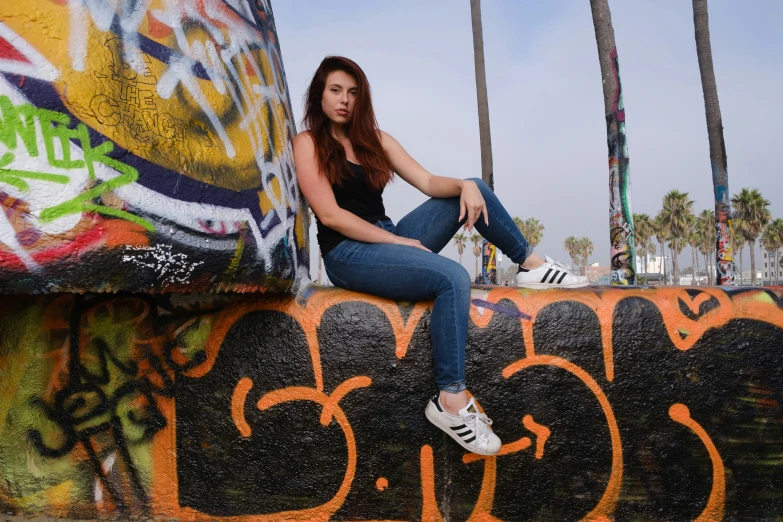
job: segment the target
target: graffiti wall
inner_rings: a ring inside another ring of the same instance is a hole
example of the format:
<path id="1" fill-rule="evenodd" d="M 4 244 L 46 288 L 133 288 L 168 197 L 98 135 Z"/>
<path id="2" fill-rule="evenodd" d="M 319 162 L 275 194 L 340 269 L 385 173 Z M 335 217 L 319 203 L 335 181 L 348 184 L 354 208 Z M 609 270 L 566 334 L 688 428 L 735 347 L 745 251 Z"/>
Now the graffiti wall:
<path id="1" fill-rule="evenodd" d="M 631 183 L 625 117 L 617 51 L 613 49 L 610 55 L 612 66 L 612 77 L 609 81 L 614 81 L 614 89 L 615 95 L 611 108 L 606 115 L 609 156 L 610 182 L 610 209 L 611 269 L 611 284 L 616 285 L 635 285 L 635 267 L 633 215 L 631 208 Z"/>
<path id="2" fill-rule="evenodd" d="M 287 289 L 307 271 L 305 216 L 295 180 L 290 142 L 295 131 L 279 46 L 268 0 L 33 0 L 0 3 L 0 288 L 0 293 L 33 293 L 63 291 L 142 291 Z"/>
<path id="3" fill-rule="evenodd" d="M 168 294 L 155 297 L 58 295 L 0 299 L 0 511 L 6 514 L 93 518 L 111 515 L 199 520 L 474 520 L 775 520 L 783 516 L 783 372 L 778 351 L 783 343 L 783 291 L 705 288 L 625 289 L 609 287 L 538 292 L 506 288 L 473 289 L 467 367 L 469 387 L 504 443 L 498 457 L 469 455 L 427 422 L 422 411 L 434 387 L 429 336 L 429 303 L 394 303 L 336 289 L 318 289 L 287 300 L 237 296 Z"/>

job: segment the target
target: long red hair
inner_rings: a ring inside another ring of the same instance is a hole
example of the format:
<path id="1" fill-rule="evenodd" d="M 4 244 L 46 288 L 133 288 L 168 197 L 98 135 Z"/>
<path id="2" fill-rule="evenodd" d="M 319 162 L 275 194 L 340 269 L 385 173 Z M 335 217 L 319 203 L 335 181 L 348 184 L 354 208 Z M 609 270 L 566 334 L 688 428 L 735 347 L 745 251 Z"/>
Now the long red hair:
<path id="1" fill-rule="evenodd" d="M 344 127 L 353 147 L 357 160 L 365 169 L 368 183 L 374 190 L 380 190 L 394 177 L 391 162 L 381 144 L 380 133 L 371 100 L 370 85 L 362 69 L 350 59 L 338 56 L 327 56 L 321 63 L 315 73 L 308 90 L 305 105 L 304 125 L 309 131 L 314 141 L 317 165 L 330 183 L 340 186 L 348 174 L 348 162 L 344 147 L 331 134 L 331 121 L 323 112 L 321 104 L 328 75 L 335 71 L 342 71 L 354 77 L 358 85 L 356 102 L 351 118 Z"/>

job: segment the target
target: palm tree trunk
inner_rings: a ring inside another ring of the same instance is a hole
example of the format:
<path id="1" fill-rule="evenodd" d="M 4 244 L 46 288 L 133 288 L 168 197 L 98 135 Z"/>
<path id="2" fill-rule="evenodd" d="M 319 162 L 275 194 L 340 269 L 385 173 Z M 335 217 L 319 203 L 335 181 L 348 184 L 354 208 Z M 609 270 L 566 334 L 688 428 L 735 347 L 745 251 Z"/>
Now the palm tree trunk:
<path id="1" fill-rule="evenodd" d="M 475 72 L 477 96 L 482 170 L 482 180 L 494 191 L 494 184 L 492 154 L 487 87 L 486 83 L 482 25 L 480 0 L 470 0 Z"/>
<path id="2" fill-rule="evenodd" d="M 751 269 L 751 286 L 755 286 L 756 281 L 755 258 L 755 245 L 756 241 L 754 238 L 749 244 L 750 253 Z"/>
<path id="3" fill-rule="evenodd" d="M 717 234 L 716 241 L 716 285 L 734 285 L 735 278 L 730 239 L 731 235 L 731 213 L 725 144 L 723 134 L 723 128 L 711 51 L 707 0 L 692 0 L 693 8 L 696 46 L 704 99 L 708 133 L 715 203 L 715 213 Z"/>
<path id="4" fill-rule="evenodd" d="M 626 135 L 625 116 L 619 70 L 619 64 L 610 12 L 607 0 L 590 0 L 597 45 L 603 88 L 609 160 L 610 210 L 610 249 L 611 285 L 635 285 L 635 265 L 633 215 L 631 208 L 630 189 L 631 185 Z"/>
<path id="5" fill-rule="evenodd" d="M 695 248 L 691 245 L 692 251 L 692 285 L 696 285 L 696 269 L 695 271 L 696 257 Z"/>
<path id="6" fill-rule="evenodd" d="M 678 247 L 678 243 L 674 243 L 674 248 L 669 248 L 672 256 L 672 260 L 673 278 L 674 285 L 679 285 L 679 268 L 678 251 L 677 253 Z"/>
<path id="7" fill-rule="evenodd" d="M 477 277 L 478 279 L 479 271 L 479 256 L 475 256 L 475 276 L 474 281 Z"/>
<path id="8" fill-rule="evenodd" d="M 665 254 L 666 248 L 665 243 L 664 241 L 663 248 L 663 270 L 665 283 L 668 285 L 667 274 L 667 269 L 665 259 Z"/>
<path id="9" fill-rule="evenodd" d="M 710 284 L 711 286 L 711 281 L 709 271 L 708 254 L 704 253 L 706 254 L 703 254 L 703 259 L 705 263 L 705 284 L 709 286 Z"/>
<path id="10" fill-rule="evenodd" d="M 694 249 L 694 258 L 696 262 L 696 267 L 697 271 L 701 271 L 699 269 L 699 258 L 698 254 L 697 254 Z M 700 279 L 695 283 L 698 285 L 700 284 Z"/>
<path id="11" fill-rule="evenodd" d="M 743 247 L 741 247 L 737 250 L 739 250 L 740 270 L 740 281 L 739 283 L 741 287 L 743 283 L 743 271 L 744 273 L 743 266 Z"/>

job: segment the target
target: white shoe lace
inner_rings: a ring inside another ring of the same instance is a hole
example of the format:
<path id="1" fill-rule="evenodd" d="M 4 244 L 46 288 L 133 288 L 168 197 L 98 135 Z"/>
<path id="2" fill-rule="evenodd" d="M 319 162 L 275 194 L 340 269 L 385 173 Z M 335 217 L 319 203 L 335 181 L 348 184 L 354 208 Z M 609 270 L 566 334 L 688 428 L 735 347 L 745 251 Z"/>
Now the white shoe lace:
<path id="1" fill-rule="evenodd" d="M 490 425 L 494 424 L 492 420 L 488 418 L 486 414 L 474 413 L 470 413 L 463 416 L 463 420 L 467 423 L 472 423 L 479 438 L 485 441 L 488 441 L 488 436 L 487 432 Z M 480 429 L 481 424 L 479 423 L 483 423 L 487 426 Z"/>
<path id="2" fill-rule="evenodd" d="M 569 266 L 564 263 L 560 261 L 555 261 L 551 258 L 549 256 L 545 256 L 545 260 L 547 263 L 557 267 L 567 272 L 568 274 L 572 274 L 571 269 Z"/>

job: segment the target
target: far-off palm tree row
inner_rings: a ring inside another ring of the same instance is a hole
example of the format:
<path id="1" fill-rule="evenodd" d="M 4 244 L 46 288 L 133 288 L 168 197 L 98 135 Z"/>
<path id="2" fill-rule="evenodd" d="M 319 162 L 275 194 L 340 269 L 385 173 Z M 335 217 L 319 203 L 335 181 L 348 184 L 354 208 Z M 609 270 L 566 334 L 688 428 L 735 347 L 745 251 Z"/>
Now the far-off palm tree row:
<path id="1" fill-rule="evenodd" d="M 579 266 L 586 268 L 589 256 L 593 254 L 594 246 L 592 242 L 588 237 L 576 238 L 572 236 L 565 240 L 564 244 L 565 248 L 572 260 L 572 266 L 576 272 Z M 540 223 L 537 219 L 532 217 L 525 220 L 515 216 L 513 220 L 517 227 L 528 242 L 535 248 L 543 238 L 544 225 Z M 473 244 L 473 253 L 476 258 L 475 277 L 479 275 L 479 260 L 482 254 L 482 236 L 476 233 L 470 236 L 463 233 L 457 233 L 453 238 L 459 257 L 459 263 L 462 264 L 462 256 L 469 241 Z M 504 279 L 499 276 L 498 280 Z"/>
<path id="2" fill-rule="evenodd" d="M 631 285 L 635 283 L 635 254 L 637 231 L 631 208 L 630 188 L 631 184 L 626 129 L 626 116 L 619 70 L 619 62 L 608 0 L 590 0 L 591 9 L 601 74 L 607 134 L 610 200 L 610 249 L 612 284 Z M 707 0 L 692 0 L 695 43 L 705 108 L 714 196 L 715 242 L 715 254 L 716 284 L 734 284 L 734 265 L 730 247 L 731 209 L 728 197 L 729 191 L 725 143 L 711 49 Z M 493 177 L 483 42 L 480 0 L 470 0 L 474 51 L 482 165 L 482 178 L 493 189 Z M 686 209 L 674 207 L 667 210 L 675 220 L 670 225 L 673 231 L 673 250 L 683 249 L 685 224 L 682 217 L 687 214 Z M 687 198 L 670 200 L 675 204 L 687 203 Z M 674 271 L 678 273 L 676 262 Z"/>
<path id="3" fill-rule="evenodd" d="M 651 240 L 657 240 L 660 251 L 661 259 L 666 259 L 666 245 L 672 258 L 672 273 L 675 284 L 679 283 L 679 255 L 686 246 L 690 246 L 692 255 L 692 284 L 696 284 L 696 273 L 700 271 L 698 253 L 702 255 L 708 284 L 716 284 L 714 266 L 710 261 L 715 259 L 716 235 L 716 224 L 714 212 L 708 208 L 695 216 L 693 209 L 693 201 L 689 200 L 688 194 L 673 189 L 663 197 L 662 208 L 653 219 L 647 214 L 634 214 L 636 248 L 643 264 L 642 271 L 647 272 L 648 257 L 657 253 L 656 244 Z M 751 271 L 750 285 L 757 285 L 755 251 L 756 241 L 760 236 L 762 248 L 768 252 L 770 259 L 775 256 L 774 267 L 778 266 L 777 252 L 783 245 L 783 219 L 773 219 L 768 208 L 770 204 L 757 189 L 744 188 L 730 199 L 734 209 L 730 240 L 731 250 L 738 253 L 741 275 L 743 250 L 746 245 L 750 247 Z M 779 267 L 772 272 L 777 274 L 779 283 Z M 739 284 L 744 284 L 740 277 Z"/>
<path id="4" fill-rule="evenodd" d="M 593 242 L 587 237 L 577 238 L 573 236 L 570 236 L 564 240 L 564 247 L 572 260 L 572 266 L 575 272 L 578 272 L 577 267 L 583 267 L 586 275 L 588 260 L 589 256 L 593 254 Z"/>

